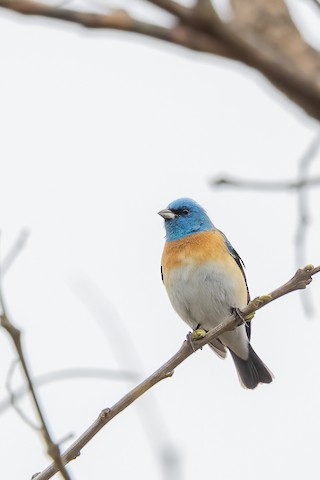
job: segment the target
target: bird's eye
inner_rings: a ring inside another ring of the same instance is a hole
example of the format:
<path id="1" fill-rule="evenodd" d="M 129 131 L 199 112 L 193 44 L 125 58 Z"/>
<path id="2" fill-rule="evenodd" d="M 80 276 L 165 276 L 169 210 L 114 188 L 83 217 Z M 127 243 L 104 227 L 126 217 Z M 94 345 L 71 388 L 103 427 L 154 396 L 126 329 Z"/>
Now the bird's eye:
<path id="1" fill-rule="evenodd" d="M 183 209 L 182 211 L 182 215 L 186 216 L 187 214 L 188 216 L 189 210 L 187 209 Z"/>

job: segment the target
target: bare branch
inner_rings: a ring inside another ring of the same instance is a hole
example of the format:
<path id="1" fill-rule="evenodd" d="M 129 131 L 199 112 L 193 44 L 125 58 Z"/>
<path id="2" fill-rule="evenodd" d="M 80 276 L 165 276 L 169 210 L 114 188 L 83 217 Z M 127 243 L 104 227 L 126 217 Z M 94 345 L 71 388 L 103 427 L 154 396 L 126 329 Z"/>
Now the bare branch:
<path id="1" fill-rule="evenodd" d="M 216 21 L 220 22 L 221 21 L 219 16 L 217 13 L 211 0 L 196 0 L 193 9 L 189 9 L 193 11 L 192 16 L 198 18 L 206 19 L 206 23 L 210 21 L 214 25 Z"/>
<path id="2" fill-rule="evenodd" d="M 110 408 L 103 409 L 98 417 L 80 437 L 63 453 L 61 457 L 64 464 L 68 463 L 79 456 L 82 449 L 106 424 L 130 405 L 147 391 L 160 381 L 173 375 L 175 368 L 196 351 L 219 336 L 224 332 L 232 330 L 243 322 L 238 316 L 232 315 L 225 319 L 216 327 L 210 330 L 205 337 L 200 340 L 193 340 L 191 345 L 191 341 L 186 340 L 176 354 L 171 357 L 168 361 Z M 307 265 L 304 269 L 299 269 L 289 281 L 269 294 L 257 297 L 246 306 L 241 313 L 245 318 L 269 303 L 293 291 L 306 288 L 312 282 L 312 276 L 320 271 L 320 266 L 315 268 L 311 265 Z M 57 471 L 56 464 L 52 464 L 42 472 L 33 477 L 39 480 L 49 480 Z"/>
<path id="3" fill-rule="evenodd" d="M 109 14 L 101 14 L 82 12 L 48 5 L 44 3 L 21 0 L 0 0 L 0 7 L 9 9 L 25 15 L 33 15 L 62 20 L 78 24 L 88 28 L 103 29 L 113 29 L 139 33 L 166 39 L 166 33 L 167 29 L 135 20 L 126 12 L 120 9 Z"/>
<path id="4" fill-rule="evenodd" d="M 320 85 L 319 79 L 320 65 L 320 56 L 318 51 L 312 47 L 305 41 L 292 18 L 286 0 L 253 0 L 230 0 L 233 13 L 233 24 L 238 31 L 240 36 L 244 38 L 249 45 L 254 45 L 267 56 L 277 59 L 278 63 L 284 65 L 292 71 L 293 77 L 297 71 L 303 72 L 305 78 L 310 79 L 318 88 Z M 287 95 L 294 101 L 296 92 L 292 91 L 293 98 L 287 90 Z M 277 86 L 281 90 L 280 82 Z"/>
<path id="5" fill-rule="evenodd" d="M 175 1 L 171 0 L 147 0 L 148 2 L 153 4 L 162 9 L 181 19 L 183 19 L 187 16 L 188 16 L 191 9 L 182 5 L 179 3 Z"/>
<path id="6" fill-rule="evenodd" d="M 208 14 L 208 4 L 204 10 L 205 0 L 197 3 L 195 7 L 189 8 L 171 0 L 146 0 L 173 15 L 176 21 L 172 28 L 167 28 L 154 24 L 139 21 L 130 16 L 126 11 L 121 10 L 108 14 L 99 14 L 54 7 L 46 4 L 29 0 L 0 0 L 0 7 L 12 10 L 25 15 L 36 15 L 76 23 L 88 28 L 98 28 L 113 29 L 141 34 L 183 46 L 190 49 L 223 56 L 227 58 L 237 60 L 261 72 L 272 83 L 288 97 L 313 117 L 320 120 L 320 84 L 319 80 L 320 56 L 318 52 L 305 42 L 296 28 L 283 1 L 278 2 L 282 5 L 281 18 L 284 20 L 290 34 L 286 41 L 287 48 L 282 48 L 282 39 L 277 35 L 271 35 L 273 25 L 279 23 L 270 14 L 271 2 L 265 2 L 263 7 L 264 17 L 260 19 L 258 25 L 266 18 L 271 18 L 266 29 L 261 31 L 256 28 L 257 22 L 250 22 L 253 30 L 251 35 L 243 35 L 243 27 L 246 25 L 242 17 L 231 23 L 223 22 L 212 7 Z M 257 13 L 261 10 L 261 5 L 255 0 L 250 3 L 252 9 Z M 291 37 L 294 38 L 294 48 L 291 47 Z M 299 51 L 299 58 L 295 52 Z"/>
<path id="7" fill-rule="evenodd" d="M 60 452 L 58 445 L 53 442 L 41 407 L 35 391 L 24 353 L 21 340 L 21 332 L 11 321 L 8 316 L 6 307 L 3 296 L 1 281 L 1 275 L 0 277 L 0 306 L 2 310 L 2 314 L 0 316 L 0 324 L 8 333 L 15 347 L 26 380 L 41 427 L 40 428 L 42 435 L 47 447 L 47 454 L 53 459 L 56 470 L 61 472 L 62 477 L 66 480 L 70 480 L 70 477 L 61 459 Z"/>
<path id="8" fill-rule="evenodd" d="M 9 9 L 25 15 L 39 16 L 66 21 L 80 25 L 87 28 L 100 29 L 111 29 L 134 33 L 150 37 L 186 47 L 196 51 L 201 51 L 211 53 L 231 59 L 236 59 L 235 55 L 225 46 L 215 38 L 211 38 L 207 33 L 197 32 L 181 24 L 177 25 L 170 29 L 154 24 L 140 21 L 129 15 L 126 11 L 120 10 L 107 14 L 89 13 L 85 12 L 53 7 L 44 3 L 35 2 L 27 0 L 0 0 L 0 7 Z"/>

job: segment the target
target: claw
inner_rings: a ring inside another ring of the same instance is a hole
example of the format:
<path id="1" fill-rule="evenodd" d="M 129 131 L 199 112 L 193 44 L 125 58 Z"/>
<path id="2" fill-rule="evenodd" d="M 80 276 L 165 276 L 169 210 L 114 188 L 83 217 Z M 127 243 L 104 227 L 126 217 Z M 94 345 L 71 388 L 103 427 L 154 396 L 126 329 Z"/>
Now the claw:
<path id="1" fill-rule="evenodd" d="M 246 320 L 247 318 L 249 322 L 250 321 L 252 317 L 252 314 L 247 317 L 244 317 L 242 314 L 241 310 L 237 307 L 233 307 L 232 309 L 232 313 L 236 314 L 236 315 L 241 321 L 245 326 L 248 326 Z"/>
<path id="2" fill-rule="evenodd" d="M 194 353 L 195 351 L 194 344 L 192 336 L 192 332 L 189 332 L 187 335 L 186 340 L 188 344 L 189 342 L 189 344 L 192 349 Z"/>

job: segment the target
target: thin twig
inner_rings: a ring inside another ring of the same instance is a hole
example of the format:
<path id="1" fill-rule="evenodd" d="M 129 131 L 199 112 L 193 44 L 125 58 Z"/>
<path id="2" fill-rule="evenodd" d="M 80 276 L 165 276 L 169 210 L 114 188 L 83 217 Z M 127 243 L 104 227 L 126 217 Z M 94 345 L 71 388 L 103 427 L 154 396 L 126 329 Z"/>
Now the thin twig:
<path id="1" fill-rule="evenodd" d="M 1 273 L 2 279 L 3 279 L 6 273 L 12 265 L 21 251 L 25 246 L 28 238 L 29 236 L 29 231 L 25 229 L 23 229 L 19 234 L 16 240 L 2 261 L 1 266 Z"/>
<path id="2" fill-rule="evenodd" d="M 64 465 L 61 460 L 60 453 L 58 445 L 54 443 L 52 439 L 38 399 L 34 389 L 31 377 L 29 373 L 29 369 L 26 362 L 21 341 L 21 331 L 14 326 L 8 318 L 5 312 L 0 316 L 0 325 L 7 331 L 13 342 L 19 358 L 28 386 L 41 426 L 41 432 L 47 447 L 47 453 L 54 461 L 56 472 L 59 471 L 65 480 L 70 480 L 70 477 L 66 470 Z"/>
<path id="3" fill-rule="evenodd" d="M 80 437 L 63 453 L 61 457 L 64 464 L 68 463 L 79 456 L 82 449 L 106 424 L 156 384 L 162 380 L 172 376 L 175 368 L 196 351 L 219 336 L 224 332 L 232 330 L 238 326 L 242 321 L 238 316 L 232 315 L 225 319 L 216 327 L 209 331 L 203 339 L 190 341 L 186 340 L 176 354 L 172 356 L 169 360 L 151 375 L 123 397 L 114 405 L 110 408 L 103 409 L 98 417 Z M 320 266 L 315 268 L 311 265 L 307 265 L 304 269 L 299 269 L 289 281 L 269 294 L 257 297 L 244 308 L 241 316 L 246 317 L 267 304 L 293 291 L 306 288 L 312 282 L 312 276 L 320 271 Z M 33 477 L 39 480 L 48 480 L 56 473 L 57 469 L 56 464 L 52 464 L 42 472 Z"/>
<path id="4" fill-rule="evenodd" d="M 0 0 L 0 7 L 7 8 L 24 15 L 39 16 L 75 23 L 87 28 L 98 29 L 113 29 L 142 34 L 169 41 L 170 33 L 170 29 L 165 28 L 157 25 L 139 21 L 123 10 L 116 10 L 107 14 L 101 14 L 90 12 L 77 11 L 71 9 L 55 7 L 45 3 L 28 0 Z"/>
<path id="5" fill-rule="evenodd" d="M 187 15 L 188 16 L 191 9 L 185 6 L 174 0 L 147 0 L 148 2 L 153 4 L 169 13 L 170 13 L 180 19 L 184 19 Z"/>
<path id="6" fill-rule="evenodd" d="M 56 470 L 61 472 L 62 477 L 66 480 L 70 480 L 70 477 L 61 459 L 60 452 L 58 445 L 53 442 L 41 407 L 35 391 L 24 353 L 21 340 L 21 332 L 13 323 L 9 318 L 2 290 L 1 275 L 0 271 L 0 306 L 2 313 L 0 316 L 0 324 L 8 333 L 13 343 L 19 359 L 33 402 L 40 424 L 40 430 L 47 447 L 47 454 L 53 459 Z M 15 250 L 16 254 L 19 250 Z"/>

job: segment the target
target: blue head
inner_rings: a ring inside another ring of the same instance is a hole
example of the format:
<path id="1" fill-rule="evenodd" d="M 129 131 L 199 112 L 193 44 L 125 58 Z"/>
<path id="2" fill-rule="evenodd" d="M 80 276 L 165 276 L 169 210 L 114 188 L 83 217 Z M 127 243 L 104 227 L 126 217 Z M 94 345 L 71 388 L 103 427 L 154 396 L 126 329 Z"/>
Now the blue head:
<path id="1" fill-rule="evenodd" d="M 214 226 L 203 208 L 193 200 L 188 198 L 180 198 L 169 204 L 167 209 L 162 210 L 158 212 L 165 220 L 166 237 L 168 242 L 175 241 L 194 234 L 211 230 Z"/>

